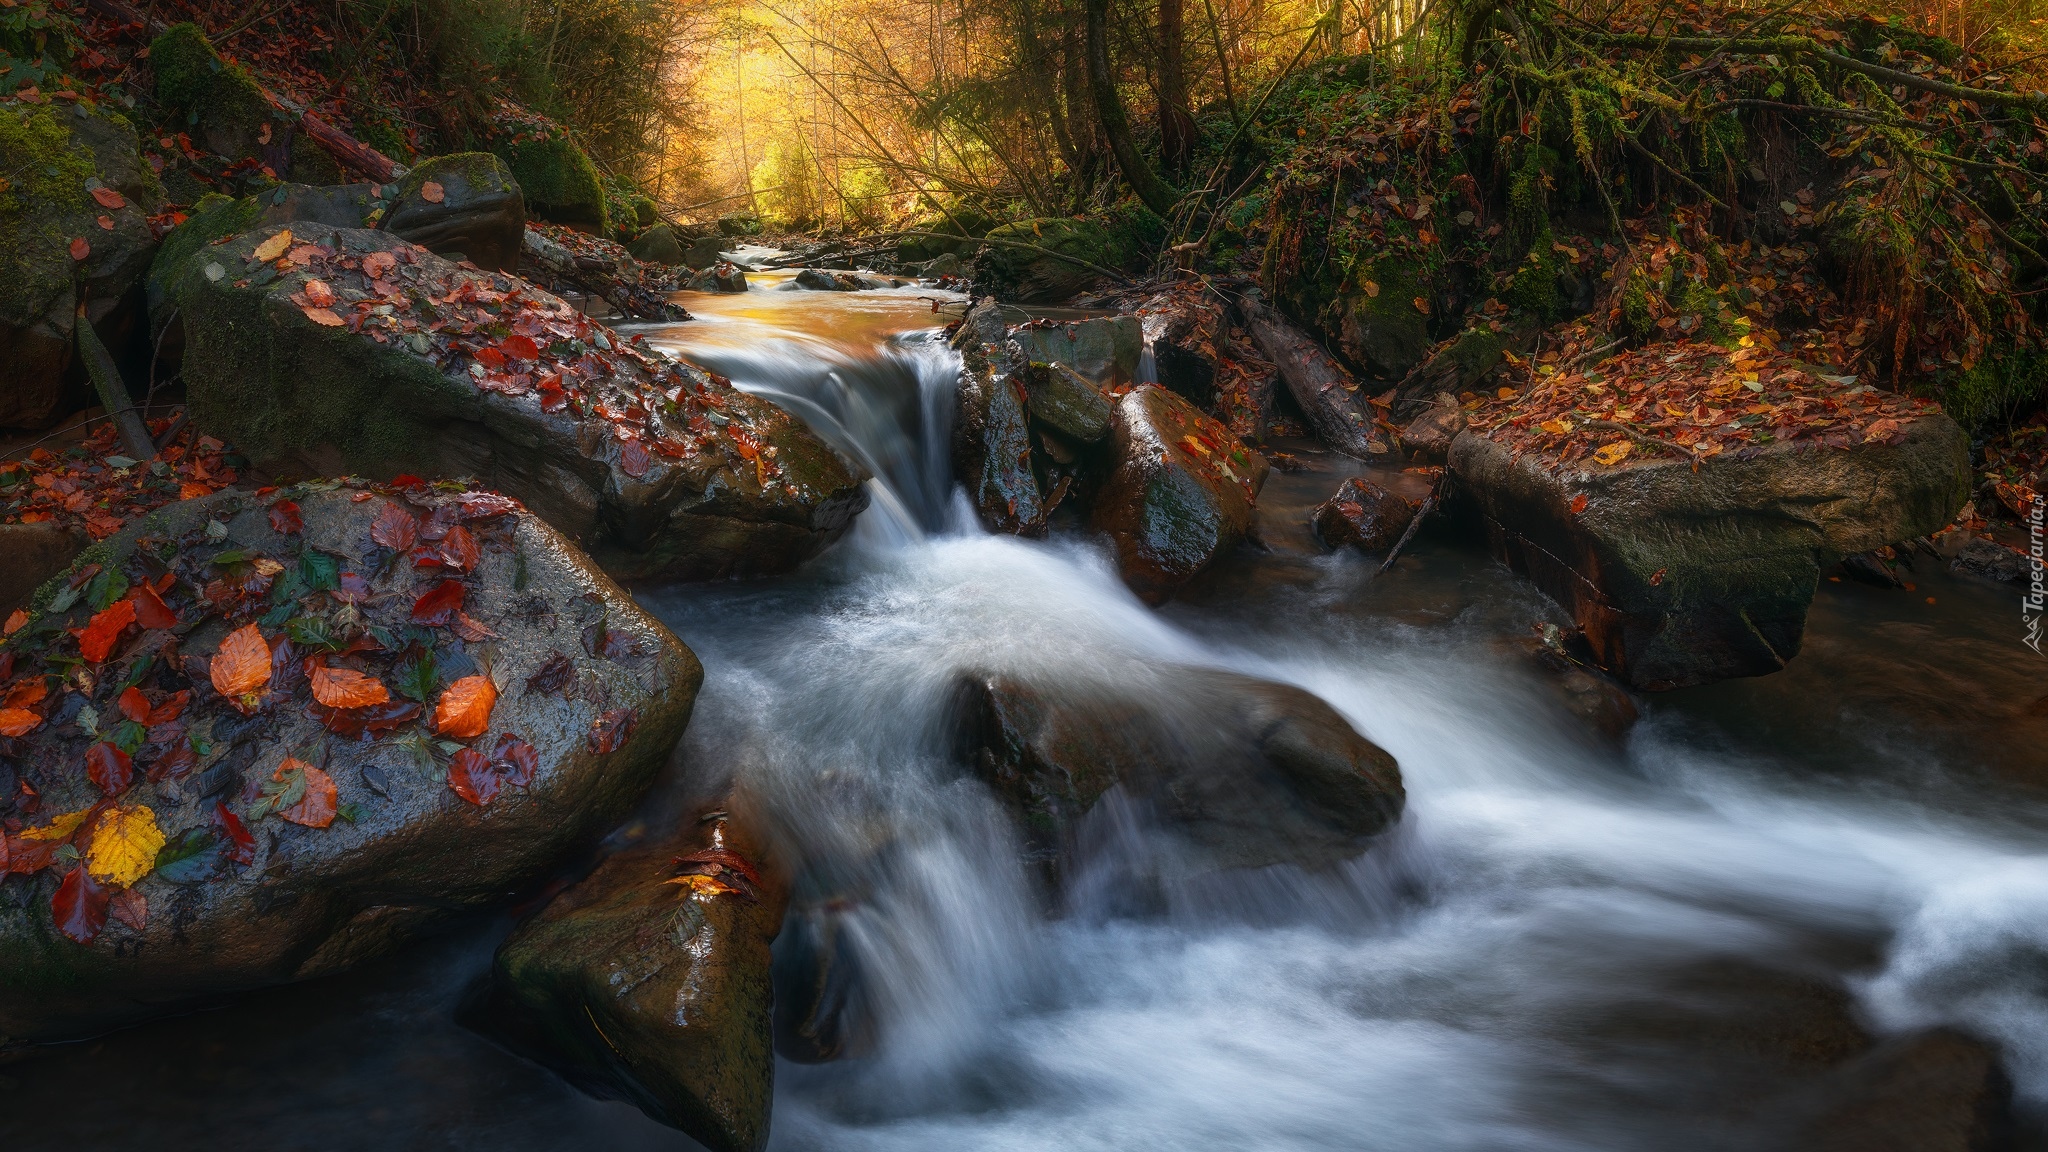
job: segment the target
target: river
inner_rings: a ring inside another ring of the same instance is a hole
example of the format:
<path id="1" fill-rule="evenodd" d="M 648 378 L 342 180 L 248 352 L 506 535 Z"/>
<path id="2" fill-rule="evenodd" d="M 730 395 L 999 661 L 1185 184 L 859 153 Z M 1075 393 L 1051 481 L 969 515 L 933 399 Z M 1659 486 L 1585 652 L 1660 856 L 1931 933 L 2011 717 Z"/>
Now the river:
<path id="1" fill-rule="evenodd" d="M 923 288 L 844 294 L 784 290 L 787 274 L 761 273 L 746 296 L 685 298 L 698 321 L 640 331 L 790 408 L 873 472 L 872 503 L 843 543 L 787 579 L 638 591 L 705 662 L 707 679 L 677 771 L 642 815 L 651 827 L 705 774 L 737 773 L 861 893 L 832 912 L 862 976 L 857 1003 L 873 1047 L 835 1064 L 778 1067 L 775 1150 L 1204 1150 L 1753 1149 L 1786 1141 L 1824 1070 L 1798 1053 L 1847 1028 L 1884 1036 L 1948 1022 L 1998 1043 L 2038 1145 L 2048 1091 L 2048 665 L 2021 645 L 2016 592 L 1919 565 L 1912 593 L 1823 581 L 1802 654 L 1786 673 L 1652 697 L 1624 743 L 1609 743 L 1574 717 L 1526 644 L 1533 623 L 1563 620 L 1550 604 L 1458 535 L 1427 531 L 1387 576 L 1361 555 L 1322 553 L 1305 515 L 1360 465 L 1304 452 L 1309 471 L 1274 474 L 1260 503 L 1258 541 L 1156 611 L 1125 590 L 1103 548 L 1075 531 L 1034 542 L 985 534 L 951 486 L 945 445 L 954 362 L 931 328 L 960 298 Z M 512 919 L 481 918 L 374 967 L 0 1066 L 0 1132 L 9 1147 L 651 1149 L 694 1147 L 626 1105 L 590 1100 L 461 1026 L 457 1008 Z M 1319 875 L 1283 868 L 1223 875 L 1177 870 L 1157 833 L 1137 818 L 1098 821 L 1057 916 L 1044 915 L 1014 832 L 986 791 L 951 767 L 944 722 L 953 678 L 964 669 L 1113 677 L 1141 688 L 1176 663 L 1226 668 L 1307 687 L 1399 759 L 1410 801 L 1402 825 L 1355 862 Z"/>

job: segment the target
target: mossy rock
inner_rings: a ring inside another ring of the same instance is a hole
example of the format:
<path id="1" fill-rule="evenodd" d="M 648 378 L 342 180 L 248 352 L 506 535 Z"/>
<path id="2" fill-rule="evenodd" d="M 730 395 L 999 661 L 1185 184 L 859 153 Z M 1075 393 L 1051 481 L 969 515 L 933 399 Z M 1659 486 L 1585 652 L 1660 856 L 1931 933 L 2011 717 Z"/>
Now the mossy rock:
<path id="1" fill-rule="evenodd" d="M 728 237 L 748 237 L 760 235 L 764 229 L 762 221 L 758 214 L 751 212 L 728 213 L 719 217 L 717 224 L 718 234 Z"/>
<path id="2" fill-rule="evenodd" d="M 1354 365 L 1381 379 L 1399 380 L 1428 356 L 1433 344 L 1428 325 L 1428 316 L 1415 302 L 1427 299 L 1428 289 L 1418 269 L 1406 261 L 1391 257 L 1382 259 L 1356 277 L 1357 287 L 1342 299 L 1337 338 L 1340 350 Z"/>
<path id="3" fill-rule="evenodd" d="M 1082 219 L 1057 217 L 1023 220 L 988 231 L 989 242 L 980 255 L 976 280 L 977 290 L 1017 303 L 1057 303 L 1078 294 L 1103 276 L 1096 268 L 1122 271 L 1137 265 L 1165 231 L 1155 215 L 1141 209 Z"/>
<path id="4" fill-rule="evenodd" d="M 516 271 L 525 230 L 526 212 L 523 190 L 506 164 L 491 152 L 468 152 L 430 158 L 407 173 L 392 193 L 390 209 L 380 225 L 384 230 L 442 255 L 460 255 L 486 271 Z M 430 199 L 423 193 L 430 182 L 438 186 L 438 194 Z"/>
<path id="5" fill-rule="evenodd" d="M 155 95 L 164 108 L 182 116 L 193 135 L 207 150 L 231 159 L 256 158 L 280 177 L 316 185 L 339 183 L 343 174 L 333 158 L 297 130 L 296 120 L 273 107 L 256 78 L 243 66 L 222 59 L 198 27 L 188 22 L 171 26 L 150 45 L 149 63 L 155 76 Z"/>
<path id="6" fill-rule="evenodd" d="M 75 322 L 80 298 L 103 341 L 120 356 L 144 341 L 141 300 L 134 291 L 148 269 L 158 244 L 146 218 L 163 196 L 161 186 L 141 160 L 135 131 L 124 118 L 73 106 L 40 107 L 19 105 L 0 109 L 0 167 L 8 181 L 0 190 L 0 353 L 9 369 L 0 389 L 0 427 L 43 427 L 65 414 L 82 395 L 83 370 L 74 365 Z M 94 198 L 95 189 L 119 194 L 121 207 L 109 207 Z M 85 245 L 84 259 L 73 257 L 74 242 Z M 114 222 L 111 231 L 98 225 L 102 216 Z"/>
<path id="7" fill-rule="evenodd" d="M 609 217 L 604 186 L 592 160 L 572 139 L 560 135 L 543 138 L 503 140 L 492 146 L 492 151 L 506 163 L 524 196 L 527 211 L 536 218 L 600 235 L 609 234 Z"/>
<path id="8" fill-rule="evenodd" d="M 655 263 L 671 267 L 686 264 L 687 254 L 667 224 L 656 224 L 629 245 L 628 250 L 634 258 L 643 262 Z"/>

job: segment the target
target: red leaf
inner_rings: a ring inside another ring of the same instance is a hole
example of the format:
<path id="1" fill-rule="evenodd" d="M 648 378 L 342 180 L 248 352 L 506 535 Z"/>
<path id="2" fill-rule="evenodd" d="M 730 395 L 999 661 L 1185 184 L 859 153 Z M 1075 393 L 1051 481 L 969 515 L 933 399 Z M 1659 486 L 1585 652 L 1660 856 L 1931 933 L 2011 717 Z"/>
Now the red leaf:
<path id="1" fill-rule="evenodd" d="M 151 711 L 151 704 L 145 695 L 139 688 L 131 686 L 124 690 L 117 699 L 117 706 L 122 714 L 130 720 L 140 724 L 148 724 Z"/>
<path id="2" fill-rule="evenodd" d="M 239 818 L 222 803 L 217 803 L 212 819 L 213 824 L 220 832 L 228 848 L 226 855 L 228 859 L 237 864 L 246 865 L 252 862 L 255 845 L 254 837 Z"/>
<path id="3" fill-rule="evenodd" d="M 449 530 L 436 549 L 435 558 L 441 566 L 460 572 L 467 572 L 474 568 L 480 557 L 480 548 L 465 527 L 458 525 Z"/>
<path id="4" fill-rule="evenodd" d="M 136 589 L 130 597 L 134 604 L 137 623 L 144 629 L 168 629 L 178 625 L 178 616 L 165 602 L 158 591 L 149 585 L 145 584 Z"/>
<path id="5" fill-rule="evenodd" d="M 422 706 L 408 701 L 390 700 L 383 703 L 353 708 L 330 708 L 313 701 L 306 707 L 306 715 L 317 720 L 329 731 L 348 738 L 368 741 L 377 733 L 391 730 L 411 721 L 419 715 Z"/>
<path id="6" fill-rule="evenodd" d="M 77 262 L 82 262 L 88 258 L 91 252 L 91 248 L 88 242 L 81 236 L 70 241 L 69 252 L 72 259 Z"/>
<path id="7" fill-rule="evenodd" d="M 1572 500 L 1570 508 L 1571 513 L 1576 516 L 1583 513 L 1589 502 L 1587 495 L 1582 493 L 1578 495 Z"/>
<path id="8" fill-rule="evenodd" d="M 108 795 L 118 795 L 129 787 L 133 780 L 132 760 L 130 756 L 109 742 L 102 741 L 93 745 L 86 754 L 87 772 L 90 779 Z"/>
<path id="9" fill-rule="evenodd" d="M 360 576 L 351 572 L 341 572 L 339 576 L 339 587 L 330 593 L 336 600 L 346 604 L 357 604 L 369 599 L 370 592 L 367 582 Z"/>
<path id="10" fill-rule="evenodd" d="M 628 476 L 637 479 L 643 477 L 650 468 L 651 458 L 643 443 L 638 438 L 623 442 L 620 451 L 620 468 Z"/>
<path id="11" fill-rule="evenodd" d="M 92 190 L 92 196 L 100 206 L 109 210 L 118 210 L 127 206 L 128 202 L 122 194 L 113 188 L 102 186 Z"/>
<path id="12" fill-rule="evenodd" d="M 537 671 L 526 682 L 527 692 L 557 693 L 574 678 L 574 666 L 571 660 L 559 652 L 553 652 Z"/>
<path id="13" fill-rule="evenodd" d="M 637 711 L 630 709 L 613 709 L 605 712 L 597 718 L 587 738 L 588 749 L 597 754 L 606 754 L 616 750 L 628 739 L 637 723 Z"/>
<path id="14" fill-rule="evenodd" d="M 79 944 L 89 944 L 103 928 L 107 918 L 112 890 L 93 879 L 83 865 L 72 869 L 64 878 L 53 895 L 51 907 L 58 931 Z"/>
<path id="15" fill-rule="evenodd" d="M 501 371 L 508 365 L 508 358 L 503 352 L 496 348 L 487 346 L 479 349 L 474 354 L 474 359 L 492 371 Z"/>
<path id="16" fill-rule="evenodd" d="M 507 785 L 523 788 L 530 784 L 538 768 L 538 753 L 526 740 L 511 733 L 501 735 L 491 754 L 493 766 L 503 769 Z"/>
<path id="17" fill-rule="evenodd" d="M 148 719 L 143 723 L 152 728 L 175 721 L 181 716 L 191 697 L 190 690 L 179 690 L 163 702 L 153 707 Z"/>
<path id="18" fill-rule="evenodd" d="M 540 358 L 540 349 L 532 339 L 524 335 L 514 334 L 501 341 L 498 346 L 505 354 L 522 361 L 534 361 Z"/>
<path id="19" fill-rule="evenodd" d="M 110 903 L 112 917 L 132 930 L 140 932 L 146 927 L 148 916 L 148 907 L 146 899 L 140 892 L 132 888 L 121 890 L 113 894 Z"/>
<path id="20" fill-rule="evenodd" d="M 542 379 L 537 386 L 542 411 L 551 413 L 560 411 L 567 407 L 567 395 L 560 383 L 559 374 Z"/>
<path id="21" fill-rule="evenodd" d="M 418 539 L 419 525 L 417 517 L 409 510 L 400 505 L 387 501 L 371 525 L 370 534 L 372 542 L 398 552 L 411 549 Z"/>
<path id="22" fill-rule="evenodd" d="M 492 492 L 469 492 L 457 498 L 456 503 L 463 521 L 488 519 L 518 510 L 521 506 L 517 500 Z"/>
<path id="23" fill-rule="evenodd" d="M 445 625 L 463 606 L 466 588 L 459 580 L 445 579 L 417 599 L 412 609 L 411 618 L 416 623 L 433 626 Z"/>
<path id="24" fill-rule="evenodd" d="M 450 624 L 451 628 L 462 640 L 473 643 L 495 638 L 499 635 L 473 618 L 462 612 L 457 612 Z"/>
<path id="25" fill-rule="evenodd" d="M 124 599 L 92 616 L 87 628 L 77 631 L 81 655 L 88 661 L 96 664 L 105 660 L 122 633 L 137 619 L 136 604 L 130 599 Z"/>
<path id="26" fill-rule="evenodd" d="M 503 783 L 501 776 L 493 770 L 486 757 L 475 749 L 463 748 L 451 758 L 448 771 L 448 786 L 461 798 L 475 805 L 486 806 L 496 797 Z"/>
<path id="27" fill-rule="evenodd" d="M 304 529 L 299 507 L 294 501 L 282 500 L 270 506 L 269 519 L 274 530 L 281 534 L 299 534 Z"/>

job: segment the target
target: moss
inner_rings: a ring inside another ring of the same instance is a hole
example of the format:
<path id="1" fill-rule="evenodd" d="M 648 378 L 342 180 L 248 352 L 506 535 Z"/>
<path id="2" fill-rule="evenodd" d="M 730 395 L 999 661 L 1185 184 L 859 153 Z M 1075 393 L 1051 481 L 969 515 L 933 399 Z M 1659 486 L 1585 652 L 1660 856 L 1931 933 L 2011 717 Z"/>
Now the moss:
<path id="1" fill-rule="evenodd" d="M 254 196 L 236 199 L 210 192 L 196 203 L 185 221 L 164 236 L 144 282 L 152 316 L 160 316 L 164 311 L 165 296 L 189 259 L 220 238 L 238 233 L 252 227 L 263 209 Z"/>
<path id="2" fill-rule="evenodd" d="M 1626 334 L 1637 341 L 1647 340 L 1656 334 L 1655 316 L 1651 306 L 1652 280 L 1641 269 L 1632 267 L 1622 291 L 1620 303 L 1621 323 Z"/>
<path id="3" fill-rule="evenodd" d="M 1955 372 L 1938 381 L 1931 390 L 1940 401 L 1945 411 L 1968 431 L 1976 435 L 2048 398 L 2048 352 L 2000 347 L 1967 370 Z"/>
<path id="4" fill-rule="evenodd" d="M 603 185 L 593 162 L 581 148 L 564 136 L 550 138 L 500 141 L 492 149 L 508 166 L 524 194 L 529 211 L 540 218 L 557 223 L 591 229 L 601 234 L 608 232 L 608 213 Z"/>
<path id="5" fill-rule="evenodd" d="M 1569 304 L 1559 286 L 1561 272 L 1550 231 L 1546 225 L 1539 233 L 1512 277 L 1505 293 L 1505 301 L 1510 307 L 1527 316 L 1550 322 L 1562 317 Z"/>
<path id="6" fill-rule="evenodd" d="M 201 31 L 192 23 L 181 23 L 166 30 L 151 44 L 150 61 L 156 77 L 156 96 L 166 107 L 196 117 L 198 123 L 232 131 L 245 129 L 253 133 L 262 122 L 271 118 L 271 108 L 255 78 L 242 66 L 222 60 Z"/>
<path id="7" fill-rule="evenodd" d="M 422 161 L 401 179 L 389 199 L 395 205 L 411 198 L 429 179 L 446 185 L 458 181 L 472 188 L 486 190 L 504 187 L 519 188 L 511 169 L 496 155 L 489 152 L 463 152 L 433 157 Z"/>
<path id="8" fill-rule="evenodd" d="M 93 156 L 48 109 L 17 108 L 0 112 L 0 164 L 4 164 L 6 180 L 0 191 L 0 250 L 5 283 L 0 285 L 0 314 L 13 321 L 29 322 L 69 284 L 74 268 L 66 250 L 71 233 L 63 221 L 90 211 L 86 182 L 97 173 Z"/>

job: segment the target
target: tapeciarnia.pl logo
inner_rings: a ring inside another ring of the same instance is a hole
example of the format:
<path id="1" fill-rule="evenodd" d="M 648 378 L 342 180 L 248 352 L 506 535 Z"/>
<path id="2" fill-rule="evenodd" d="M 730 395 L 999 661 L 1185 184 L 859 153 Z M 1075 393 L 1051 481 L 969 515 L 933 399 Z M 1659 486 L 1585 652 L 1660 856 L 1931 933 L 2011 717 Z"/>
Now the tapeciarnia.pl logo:
<path id="1" fill-rule="evenodd" d="M 2044 497 L 2036 494 L 2031 503 L 2029 518 L 2029 564 L 2030 584 L 2023 599 L 2022 618 L 2025 634 L 2022 642 L 2041 655 L 2042 626 L 2044 605 L 2048 605 L 2048 587 L 2044 587 L 2044 567 L 2048 567 L 2048 556 L 2044 556 Z"/>

